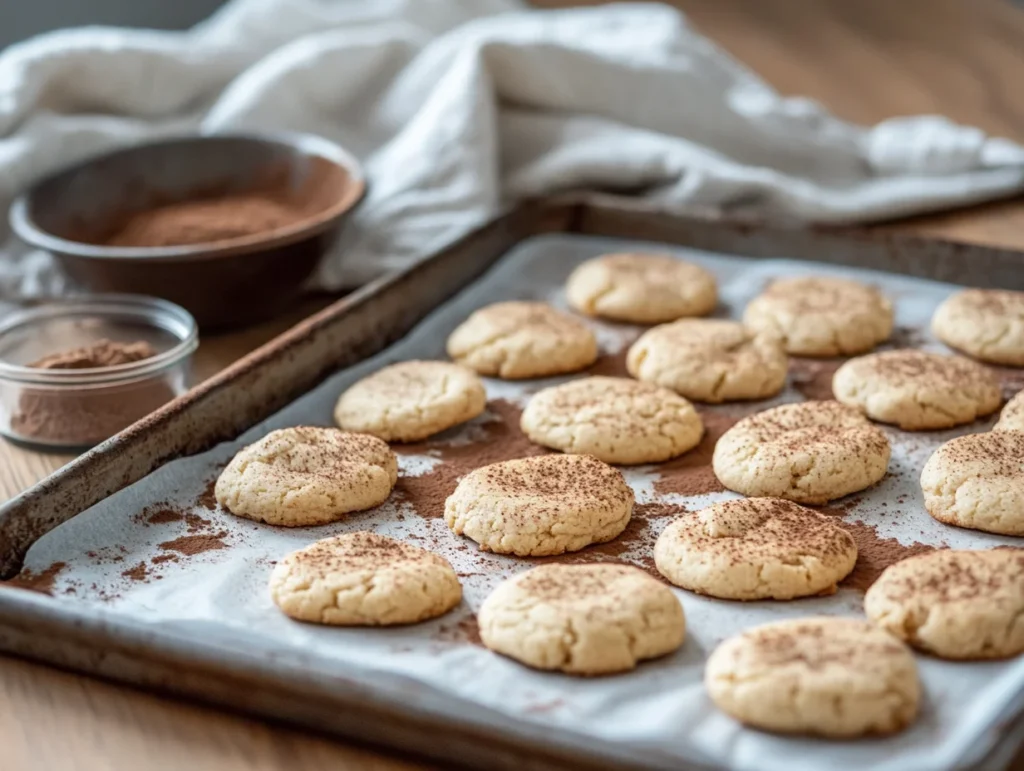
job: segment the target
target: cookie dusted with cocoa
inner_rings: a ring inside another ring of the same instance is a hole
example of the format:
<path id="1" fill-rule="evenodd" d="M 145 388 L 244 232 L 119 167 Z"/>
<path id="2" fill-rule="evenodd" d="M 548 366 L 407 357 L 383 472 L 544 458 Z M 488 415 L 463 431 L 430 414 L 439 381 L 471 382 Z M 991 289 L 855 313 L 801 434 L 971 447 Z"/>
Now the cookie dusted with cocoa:
<path id="1" fill-rule="evenodd" d="M 542 390 L 533 396 L 522 414 L 521 429 L 534 442 L 566 453 L 589 454 L 607 463 L 628 465 L 659 462 L 681 455 L 697 445 L 703 434 L 703 422 L 690 402 L 666 388 L 623 378 L 597 376 L 575 380 Z"/>
<path id="2" fill-rule="evenodd" d="M 926 462 L 921 477 L 925 509 L 937 520 L 951 525 L 1005 535 L 1024 535 L 1024 433 L 1016 431 L 992 431 L 957 437 L 941 445 Z"/>
<path id="3" fill-rule="evenodd" d="M 566 294 L 570 305 L 576 310 L 587 315 L 640 324 L 657 324 L 687 317 L 708 315 L 717 305 L 717 289 L 714 276 L 702 267 L 667 255 L 636 253 L 618 253 L 605 255 L 584 262 L 573 271 L 566 284 Z"/>
<path id="4" fill-rule="evenodd" d="M 950 296 L 936 309 L 931 322 L 932 333 L 947 345 L 985 362 L 1010 366 L 1024 366 L 1024 292 L 987 289 L 966 289 Z"/>
<path id="5" fill-rule="evenodd" d="M 685 636 L 685 619 L 682 606 L 669 587 L 633 566 L 615 564 L 561 565 L 554 564 L 537 567 L 506 580 L 485 600 L 478 614 L 481 638 L 486 647 L 534 668 L 590 676 L 630 671 L 641 661 L 667 655 L 681 646 Z"/>
<path id="6" fill-rule="evenodd" d="M 890 445 L 884 433 L 868 421 L 857 410 L 834 401 L 815 401 L 783 405 L 750 416 L 738 422 L 721 437 L 715 446 L 712 463 L 715 474 L 725 487 L 747 496 L 783 498 L 805 504 L 821 504 L 870 487 L 885 476 L 890 456 Z"/>
<path id="7" fill-rule="evenodd" d="M 1024 549 L 997 548 L 988 550 L 940 550 L 906 559 L 887 568 L 865 596 L 865 613 L 872 622 L 916 648 L 944 658 L 962 660 L 1007 658 L 1024 652 Z"/>
<path id="8" fill-rule="evenodd" d="M 447 353 L 455 361 L 483 375 L 512 380 L 545 377 L 575 372 L 585 368 L 596 360 L 599 351 L 594 333 L 581 321 L 542 302 L 509 301 L 492 304 L 476 311 L 452 332 L 447 341 Z"/>
<path id="9" fill-rule="evenodd" d="M 804 734 L 835 738 L 890 734 L 904 729 L 917 718 L 922 690 L 914 657 L 909 648 L 893 636 L 863 620 L 834 617 L 815 617 L 771 623 L 752 628 L 723 642 L 709 657 L 705 670 L 705 684 L 712 701 L 725 713 L 751 727 L 787 734 Z"/>
<path id="10" fill-rule="evenodd" d="M 743 317 L 744 323 L 752 329 L 771 334 L 780 338 L 789 354 L 800 356 L 825 357 L 854 355 L 867 352 L 890 337 L 893 327 L 893 305 L 878 289 L 852 280 L 830 277 L 798 277 L 773 280 L 764 291 L 747 305 Z"/>
<path id="11" fill-rule="evenodd" d="M 497 463 L 474 470 L 463 478 L 445 504 L 445 521 L 456 534 L 468 536 L 478 543 L 482 550 L 521 556 L 545 556 L 580 550 L 590 544 L 610 541 L 620 534 L 629 522 L 634 505 L 634 494 L 619 471 L 589 455 L 546 455 Z"/>
<path id="12" fill-rule="evenodd" d="M 325 539 L 287 555 L 275 567 L 270 580 L 270 591 L 275 604 L 287 615 L 297 620 L 328 625 L 353 626 L 381 626 L 416 623 L 445 614 L 461 602 L 461 587 L 453 567 L 443 557 L 411 544 L 370 532 L 357 532 Z"/>
<path id="13" fill-rule="evenodd" d="M 835 593 L 838 582 L 853 570 L 857 557 L 857 547 L 853 537 L 830 517 L 786 500 L 774 498 L 747 498 L 720 502 L 698 512 L 687 512 L 670 524 L 659 537 L 654 548 L 655 563 L 660 573 L 676 585 L 688 590 L 722 599 L 749 600 L 771 599 L 787 600 L 799 597 Z"/>
<path id="14" fill-rule="evenodd" d="M 922 430 L 948 428 L 972 422 L 997 410 L 1003 400 L 999 380 L 989 369 L 966 358 L 911 349 L 901 349 L 872 354 L 850 360 L 837 369 L 833 379 L 833 390 L 838 400 L 863 412 L 873 420 L 894 424 L 905 430 Z"/>
<path id="15" fill-rule="evenodd" d="M 346 432 L 335 429 L 306 426 L 276 430 L 236 454 L 218 478 L 214 490 L 217 502 L 233 514 L 274 525 L 301 527 L 336 521 L 348 513 L 373 508 L 387 499 L 397 479 L 397 458 L 384 441 L 370 435 Z"/>

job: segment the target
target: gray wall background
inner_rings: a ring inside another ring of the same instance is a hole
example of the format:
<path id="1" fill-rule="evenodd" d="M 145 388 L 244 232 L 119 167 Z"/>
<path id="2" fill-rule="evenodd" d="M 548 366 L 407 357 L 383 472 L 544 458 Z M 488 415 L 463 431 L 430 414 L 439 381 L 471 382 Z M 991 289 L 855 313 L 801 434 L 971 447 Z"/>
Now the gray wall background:
<path id="1" fill-rule="evenodd" d="M 0 49 L 38 33 L 64 27 L 95 24 L 172 29 L 186 28 L 201 20 L 222 4 L 223 0 L 0 0 Z"/>

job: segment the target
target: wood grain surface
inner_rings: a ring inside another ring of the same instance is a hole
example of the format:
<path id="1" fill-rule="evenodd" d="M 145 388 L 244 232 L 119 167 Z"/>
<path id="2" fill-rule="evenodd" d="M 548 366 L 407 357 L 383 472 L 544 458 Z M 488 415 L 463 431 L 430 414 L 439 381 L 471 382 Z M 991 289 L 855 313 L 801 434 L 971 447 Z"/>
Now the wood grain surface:
<path id="1" fill-rule="evenodd" d="M 845 118 L 868 124 L 897 114 L 936 113 L 1024 142 L 1024 100 L 1018 94 L 1024 76 L 1024 13 L 1003 0 L 719 0 L 677 0 L 694 24 L 784 93 L 814 97 Z M 171 700 L 17 660 L 0 658 L 0 768 L 117 771 L 148 769 L 303 771 L 315 769 L 378 769 L 382 771 L 429 767 L 421 762 Z M 928 216 L 877 227 L 1024 248 L 1024 201 L 1010 201 L 949 214 Z M 208 376 L 327 302 L 315 298 L 282 319 L 243 332 L 204 339 L 196 356 L 196 376 Z M 37 454 L 0 442 L 0 496 L 10 497 L 68 461 L 68 456 Z M 564 0 L 537 0 L 537 5 L 551 7 L 573 4 Z"/>

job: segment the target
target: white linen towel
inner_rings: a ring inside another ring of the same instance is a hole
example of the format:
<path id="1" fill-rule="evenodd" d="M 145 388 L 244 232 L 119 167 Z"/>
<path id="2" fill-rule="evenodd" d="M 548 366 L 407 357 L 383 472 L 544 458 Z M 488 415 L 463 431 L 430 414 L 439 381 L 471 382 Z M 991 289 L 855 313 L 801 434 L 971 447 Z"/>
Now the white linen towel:
<path id="1" fill-rule="evenodd" d="M 541 12 L 504 0 L 234 0 L 207 21 L 184 33 L 88 27 L 51 33 L 8 48 L 0 57 L 0 207 L 33 179 L 75 160 L 115 146 L 185 130 L 284 129 L 318 133 L 341 143 L 363 160 L 370 182 L 368 197 L 316 278 L 321 289 L 354 285 L 434 250 L 520 197 L 569 189 L 634 189 L 672 209 L 708 209 L 824 223 L 850 223 L 914 213 L 1004 196 L 1024 187 L 1024 147 L 933 116 L 897 118 L 867 129 L 839 120 L 811 100 L 783 97 L 689 26 L 681 14 L 662 4 L 626 4 Z M 58 293 L 63 287 L 46 255 L 19 249 L 9 238 L 0 265 L 0 291 L 8 296 Z"/>

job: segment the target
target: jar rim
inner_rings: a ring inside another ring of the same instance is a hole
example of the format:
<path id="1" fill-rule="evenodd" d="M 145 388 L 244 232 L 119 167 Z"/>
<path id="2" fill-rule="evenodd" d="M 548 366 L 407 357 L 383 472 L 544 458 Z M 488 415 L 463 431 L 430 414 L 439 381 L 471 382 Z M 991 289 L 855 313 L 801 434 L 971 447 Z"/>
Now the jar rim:
<path id="1" fill-rule="evenodd" d="M 179 341 L 166 350 L 146 359 L 111 366 L 71 369 L 46 369 L 15 364 L 0 359 L 0 380 L 57 388 L 115 383 L 138 380 L 176 366 L 194 352 L 198 345 L 198 329 L 194 318 L 183 308 L 166 300 L 142 295 L 122 294 L 96 294 L 51 301 L 38 305 L 17 310 L 7 315 L 0 323 L 0 343 L 8 335 L 42 322 L 63 317 L 86 315 L 133 320 L 161 330 L 175 337 Z"/>

